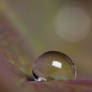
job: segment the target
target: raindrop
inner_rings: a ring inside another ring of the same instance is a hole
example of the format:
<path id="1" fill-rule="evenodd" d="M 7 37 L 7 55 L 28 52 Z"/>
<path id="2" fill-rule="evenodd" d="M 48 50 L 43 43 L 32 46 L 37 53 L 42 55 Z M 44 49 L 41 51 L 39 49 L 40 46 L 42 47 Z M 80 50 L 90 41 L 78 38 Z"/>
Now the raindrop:
<path id="1" fill-rule="evenodd" d="M 42 55 L 38 57 L 34 63 L 32 68 L 33 74 L 34 77 L 36 81 L 45 81 L 60 80 L 72 80 L 76 79 L 76 72 L 75 65 L 72 61 L 70 57 L 69 58 L 66 54 L 56 51 L 49 51 L 42 54 Z"/>

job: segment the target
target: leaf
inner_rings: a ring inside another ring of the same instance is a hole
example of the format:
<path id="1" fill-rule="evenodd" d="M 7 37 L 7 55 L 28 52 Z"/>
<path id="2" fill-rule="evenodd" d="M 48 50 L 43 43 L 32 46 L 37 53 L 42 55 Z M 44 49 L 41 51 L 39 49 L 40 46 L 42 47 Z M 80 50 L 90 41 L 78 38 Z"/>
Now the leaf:
<path id="1" fill-rule="evenodd" d="M 0 14 L 0 53 L 2 53 L 8 60 L 10 62 L 13 64 L 14 64 L 21 70 L 25 73 L 31 73 L 32 69 L 31 66 L 32 68 L 33 57 L 34 59 L 33 52 L 28 46 L 28 44 L 26 40 L 24 40 L 23 36 L 19 33 L 17 29 L 14 30 L 14 29 L 9 21 L 9 20 L 6 19 L 6 15 L 5 17 L 4 15 L 1 11 Z"/>
<path id="2" fill-rule="evenodd" d="M 31 92 L 29 91 L 34 92 L 92 92 L 92 81 L 88 81 L 84 80 L 85 81 L 76 80 L 74 81 L 60 81 L 46 82 L 41 82 L 43 83 L 39 82 L 30 82 L 24 83 L 23 87 L 24 89 L 24 91 L 22 92 Z"/>

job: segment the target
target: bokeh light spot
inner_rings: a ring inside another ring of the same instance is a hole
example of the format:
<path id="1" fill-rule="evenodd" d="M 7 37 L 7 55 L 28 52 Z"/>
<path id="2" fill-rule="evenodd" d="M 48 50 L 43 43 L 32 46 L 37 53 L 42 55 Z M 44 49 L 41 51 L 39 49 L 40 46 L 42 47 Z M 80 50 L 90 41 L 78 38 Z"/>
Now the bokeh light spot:
<path id="1" fill-rule="evenodd" d="M 72 42 L 78 41 L 83 39 L 86 38 L 90 29 L 90 18 L 86 12 L 85 13 L 84 9 L 77 7 L 68 6 L 64 6 L 64 8 L 63 6 L 56 17 L 55 24 L 56 30 L 56 34 L 57 34 L 62 38 L 65 40 Z"/>

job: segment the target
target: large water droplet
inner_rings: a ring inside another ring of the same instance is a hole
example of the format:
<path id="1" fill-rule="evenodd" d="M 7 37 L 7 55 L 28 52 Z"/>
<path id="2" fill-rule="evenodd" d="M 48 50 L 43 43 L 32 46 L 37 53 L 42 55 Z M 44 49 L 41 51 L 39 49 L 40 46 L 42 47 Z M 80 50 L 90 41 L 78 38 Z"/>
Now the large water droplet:
<path id="1" fill-rule="evenodd" d="M 71 59 L 69 58 L 71 57 L 69 57 L 63 53 L 56 51 L 49 51 L 42 54 L 42 55 L 38 57 L 36 61 L 34 62 L 33 67 L 33 72 L 34 78 L 36 75 L 36 80 L 39 81 L 44 81 L 59 80 L 74 80 L 76 77 L 76 73 L 75 66 Z"/>

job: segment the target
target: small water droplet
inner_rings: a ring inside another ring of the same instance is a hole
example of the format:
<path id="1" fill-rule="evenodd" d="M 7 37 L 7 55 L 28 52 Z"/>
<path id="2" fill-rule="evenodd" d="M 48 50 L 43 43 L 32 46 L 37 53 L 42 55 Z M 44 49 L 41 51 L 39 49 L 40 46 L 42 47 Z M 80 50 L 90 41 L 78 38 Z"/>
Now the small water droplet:
<path id="1" fill-rule="evenodd" d="M 40 79 L 45 79 L 43 80 L 42 81 L 46 80 L 45 81 L 60 80 L 74 80 L 76 77 L 76 73 L 75 66 L 71 59 L 66 54 L 56 51 L 49 51 L 42 54 L 42 55 L 38 57 L 34 63 L 32 69 L 33 67 L 33 73 L 39 78 L 36 78 L 36 80 L 38 79 L 42 80 Z"/>

